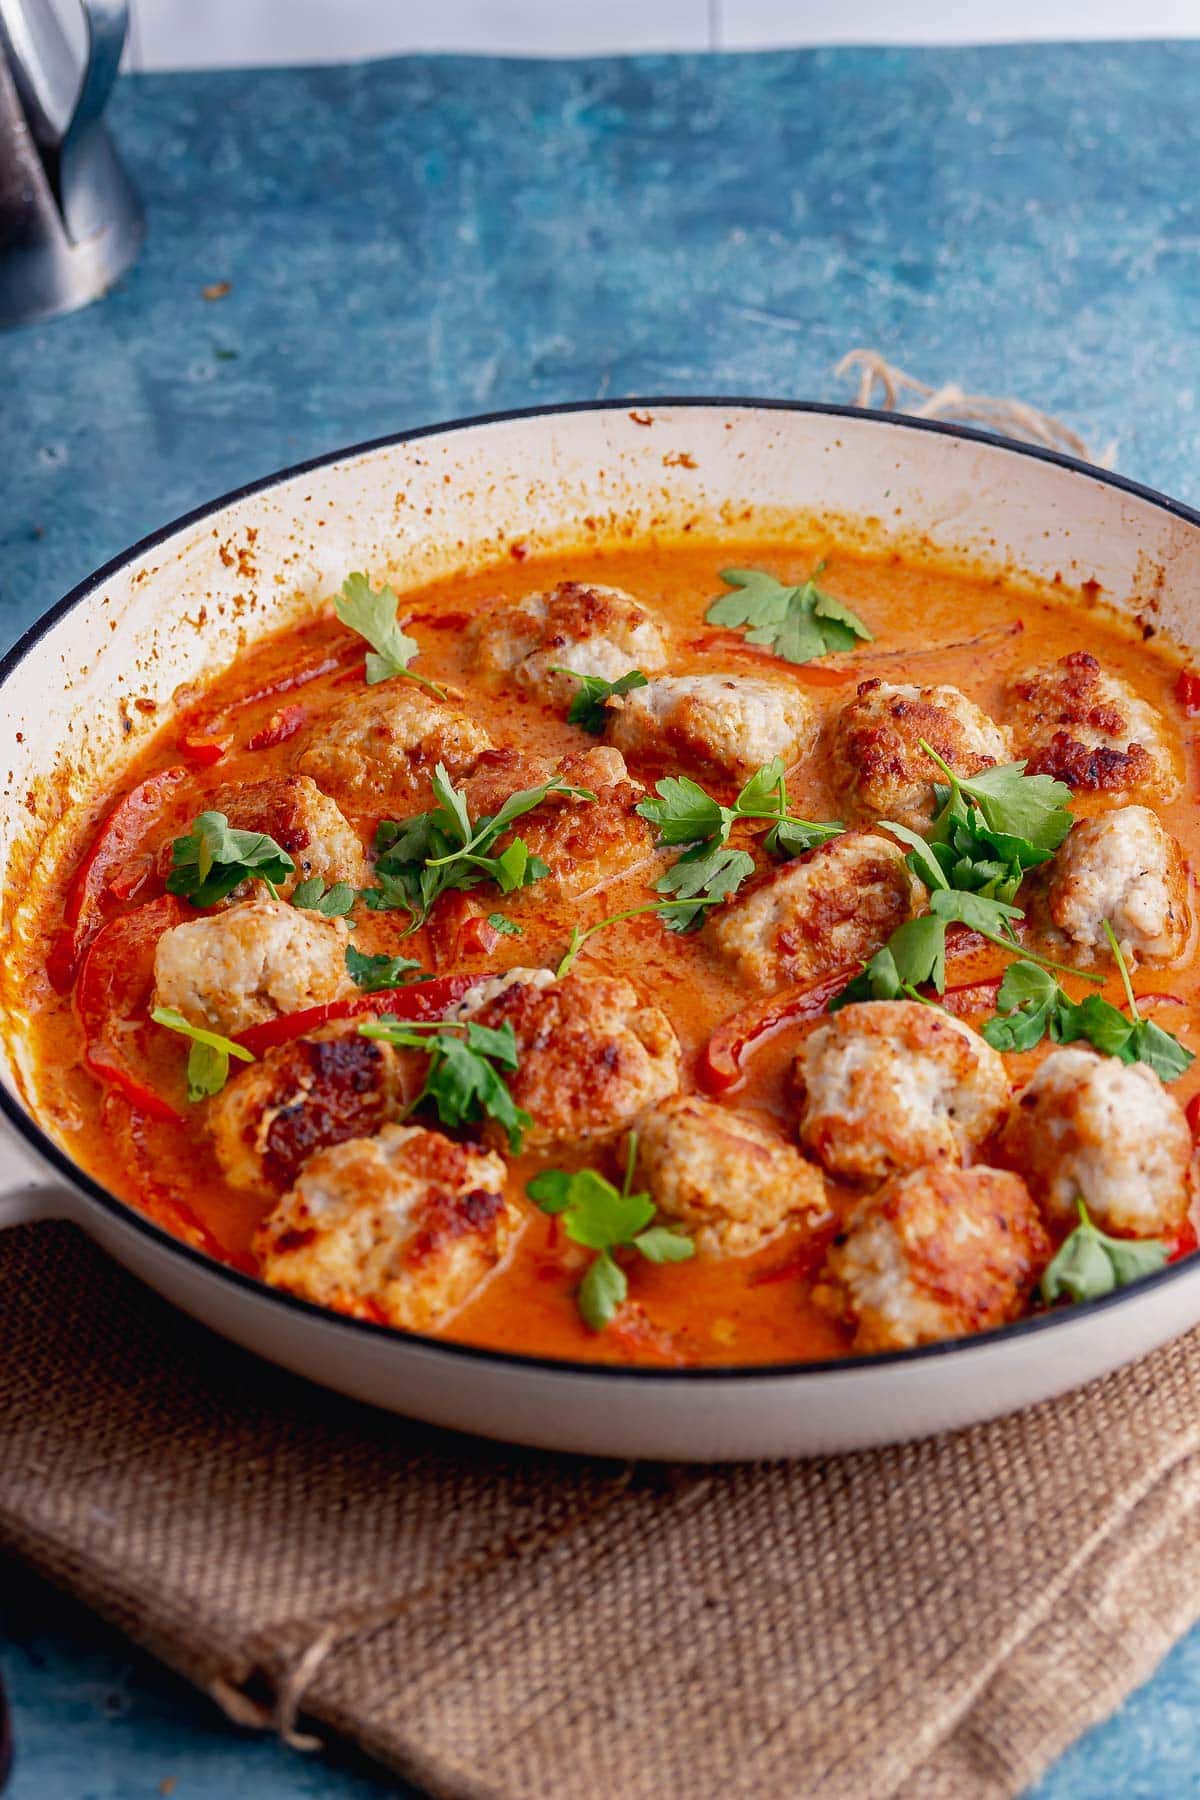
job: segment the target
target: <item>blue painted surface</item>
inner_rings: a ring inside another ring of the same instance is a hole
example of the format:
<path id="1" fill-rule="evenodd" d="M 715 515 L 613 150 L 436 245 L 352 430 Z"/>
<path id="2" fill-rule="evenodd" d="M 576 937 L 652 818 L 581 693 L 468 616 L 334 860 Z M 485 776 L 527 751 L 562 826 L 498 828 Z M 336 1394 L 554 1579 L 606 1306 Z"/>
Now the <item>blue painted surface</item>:
<path id="1" fill-rule="evenodd" d="M 464 413 L 546 401 L 665 391 L 844 397 L 830 371 L 844 349 L 876 344 L 918 375 L 1031 398 L 1119 448 L 1120 468 L 1194 502 L 1200 495 L 1195 379 L 1200 338 L 1199 44 L 960 51 L 872 50 L 541 64 L 422 58 L 363 68 L 134 78 L 121 85 L 113 120 L 148 209 L 150 233 L 142 260 L 105 301 L 78 316 L 0 338 L 0 630 L 4 642 L 92 567 L 179 512 L 249 478 L 352 441 Z M 46 1588 L 0 1564 L 0 1602 L 21 1755 L 17 1800 L 125 1800 L 174 1777 L 177 1800 L 216 1800 L 242 1793 L 362 1800 L 384 1790 L 367 1774 L 305 1759 L 227 1728 L 207 1706 Z M 1038 1800 L 1200 1795 L 1200 1635 L 1192 1636 L 1120 1715 L 1079 1744 L 1037 1790 Z M 201 289 L 226 280 L 232 291 L 209 302 Z"/>

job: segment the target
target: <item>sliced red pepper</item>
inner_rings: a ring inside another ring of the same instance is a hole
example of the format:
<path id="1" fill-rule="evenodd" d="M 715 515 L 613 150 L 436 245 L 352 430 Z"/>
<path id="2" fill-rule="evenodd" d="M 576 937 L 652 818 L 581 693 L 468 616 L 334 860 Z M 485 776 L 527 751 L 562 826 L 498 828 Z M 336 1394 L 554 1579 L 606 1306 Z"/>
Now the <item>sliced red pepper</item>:
<path id="1" fill-rule="evenodd" d="M 183 921 L 183 908 L 175 896 L 165 895 L 111 922 L 96 934 L 83 960 L 76 996 L 76 1005 L 85 1038 L 85 1062 L 92 1073 L 118 1090 L 130 1102 L 154 1120 L 183 1123 L 180 1112 L 153 1090 L 148 1080 L 133 1066 L 129 1054 L 138 1022 L 145 1019 L 153 986 L 154 953 L 162 933 Z"/>
<path id="2" fill-rule="evenodd" d="M 185 733 L 179 740 L 179 749 L 193 768 L 204 768 L 212 766 L 226 756 L 229 746 L 230 739 L 198 733 Z"/>
<path id="3" fill-rule="evenodd" d="M 184 767 L 174 767 L 153 773 L 119 800 L 100 825 L 91 845 L 71 880 L 64 908 L 64 923 L 47 958 L 47 974 L 57 993 L 69 992 L 85 950 L 104 924 L 102 901 L 109 890 L 122 898 L 122 883 L 127 894 L 135 891 L 147 874 L 145 842 L 147 831 L 177 785 L 188 776 Z"/>
<path id="4" fill-rule="evenodd" d="M 701 1052 L 696 1074 L 699 1084 L 708 1094 L 722 1093 L 736 1086 L 743 1079 L 742 1058 L 749 1046 L 764 1035 L 785 1023 L 819 1016 L 853 976 L 854 970 L 843 970 L 832 975 L 785 990 L 767 1000 L 733 1014 L 716 1029 Z"/>
<path id="5" fill-rule="evenodd" d="M 437 1019 L 473 986 L 492 977 L 488 971 L 439 977 L 431 981 L 370 993 L 361 993 L 266 1021 L 246 1029 L 234 1039 L 257 1057 L 272 1048 L 308 1034 L 326 1024 L 354 1018 L 390 1013 L 403 1020 Z"/>
<path id="6" fill-rule="evenodd" d="M 439 897 L 427 926 L 427 939 L 435 968 L 439 969 L 459 962 L 468 956 L 490 954 L 502 935 L 489 923 L 481 908 L 461 891 L 451 891 Z"/>
<path id="7" fill-rule="evenodd" d="M 1190 718 L 1200 716 L 1200 672 L 1184 669 L 1179 674 L 1175 687 L 1175 698 L 1186 716 Z"/>
<path id="8" fill-rule="evenodd" d="M 301 704 L 288 704 L 275 711 L 267 722 L 247 739 L 247 749 L 257 751 L 275 747 L 297 734 L 306 722 L 308 715 L 307 709 Z"/>
<path id="9" fill-rule="evenodd" d="M 957 1017 L 970 1017 L 983 1011 L 995 1009 L 997 995 L 1002 979 L 1000 975 L 945 990 L 941 1003 L 946 1011 Z"/>
<path id="10" fill-rule="evenodd" d="M 1168 1263 L 1173 1263 L 1195 1252 L 1198 1244 L 1196 1228 L 1189 1218 L 1181 1227 L 1169 1251 L 1167 1259 Z"/>
<path id="11" fill-rule="evenodd" d="M 1185 1109 L 1185 1117 L 1194 1139 L 1200 1139 L 1200 1093 L 1196 1093 L 1189 1101 Z"/>

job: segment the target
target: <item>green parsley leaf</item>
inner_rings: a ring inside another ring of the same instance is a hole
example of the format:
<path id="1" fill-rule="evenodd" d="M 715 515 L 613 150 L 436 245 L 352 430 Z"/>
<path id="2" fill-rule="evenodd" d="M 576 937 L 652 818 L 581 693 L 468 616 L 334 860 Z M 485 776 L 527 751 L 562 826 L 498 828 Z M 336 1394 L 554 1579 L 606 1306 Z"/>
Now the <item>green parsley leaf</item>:
<path id="1" fill-rule="evenodd" d="M 643 672 L 634 669 L 612 682 L 596 676 L 582 674 L 568 668 L 554 667 L 552 672 L 569 675 L 580 683 L 580 690 L 573 700 L 567 716 L 567 723 L 579 726 L 593 734 L 602 733 L 606 722 L 606 703 L 613 696 L 621 697 L 633 690 L 648 685 L 648 679 Z"/>
<path id="2" fill-rule="evenodd" d="M 945 991 L 946 926 L 942 919 L 929 914 L 905 922 L 892 935 L 887 944 L 865 964 L 861 973 L 828 1004 L 831 1014 L 846 1005 L 868 1000 L 921 999 L 917 988 L 931 984 L 939 995 Z"/>
<path id="3" fill-rule="evenodd" d="M 412 972 L 420 969 L 419 961 L 402 955 L 372 954 L 363 953 L 351 944 L 345 949 L 345 961 L 347 972 L 358 988 L 365 992 L 377 992 L 404 985 L 412 978 Z"/>
<path id="4" fill-rule="evenodd" d="M 1103 1232 L 1091 1221 L 1084 1200 L 1077 1200 L 1080 1222 L 1064 1242 L 1043 1275 L 1040 1289 L 1043 1300 L 1049 1305 L 1063 1298 L 1076 1302 L 1094 1299 L 1128 1285 L 1166 1265 L 1168 1253 L 1166 1244 L 1158 1240 L 1118 1239 Z"/>
<path id="5" fill-rule="evenodd" d="M 872 633 L 859 617 L 837 599 L 817 586 L 816 579 L 825 565 L 821 563 L 805 583 L 790 587 L 764 571 L 741 569 L 721 570 L 721 580 L 736 591 L 713 600 L 704 616 L 711 623 L 736 629 L 746 627 L 746 642 L 770 647 L 775 655 L 798 665 L 827 654 L 852 649 L 861 640 L 871 641 Z"/>
<path id="6" fill-rule="evenodd" d="M 403 631 L 397 619 L 398 598 L 387 583 L 377 592 L 373 591 L 365 575 L 359 571 L 348 575 L 334 604 L 335 612 L 341 622 L 366 640 L 372 648 L 366 659 L 366 681 L 371 685 L 399 676 L 414 681 L 441 699 L 445 699 L 445 689 L 407 667 L 421 646 Z"/>
<path id="7" fill-rule="evenodd" d="M 480 1026 L 471 1021 L 404 1022 L 389 1014 L 360 1024 L 358 1034 L 422 1052 L 430 1058 L 424 1085 L 404 1114 L 405 1118 L 425 1102 L 432 1104 L 441 1123 L 453 1127 L 487 1117 L 497 1122 L 505 1131 L 511 1152 L 518 1153 L 525 1132 L 533 1123 L 531 1116 L 516 1104 L 501 1072 L 512 1073 L 519 1066 L 514 1030 L 508 1021 L 499 1030 Z"/>
<path id="8" fill-rule="evenodd" d="M 503 935 L 512 936 L 523 936 L 523 928 L 505 915 L 499 912 L 494 912 L 488 915 L 488 924 Z"/>
<path id="9" fill-rule="evenodd" d="M 694 1244 L 687 1235 L 664 1226 L 652 1225 L 657 1209 L 648 1194 L 631 1191 L 637 1148 L 637 1133 L 630 1133 L 623 1184 L 620 1190 L 593 1168 L 569 1172 L 557 1168 L 544 1171 L 527 1182 L 526 1192 L 545 1213 L 562 1217 L 566 1233 L 572 1241 L 596 1252 L 579 1288 L 578 1305 L 585 1323 L 594 1331 L 602 1331 L 611 1321 L 627 1294 L 627 1279 L 611 1252 L 631 1248 L 655 1264 L 687 1260 L 694 1255 Z"/>
<path id="10" fill-rule="evenodd" d="M 291 897 L 292 904 L 303 909 L 313 910 L 326 917 L 343 917 L 351 911 L 357 898 L 357 890 L 348 883 L 338 882 L 327 888 L 321 878 L 313 876 L 296 885 Z"/>
<path id="11" fill-rule="evenodd" d="M 221 1091 L 228 1079 L 230 1058 L 249 1063 L 255 1060 L 251 1052 L 227 1037 L 193 1025 L 174 1008 L 156 1007 L 150 1015 L 155 1022 L 191 1040 L 187 1065 L 187 1095 L 189 1102 L 198 1102 Z"/>
<path id="12" fill-rule="evenodd" d="M 678 845 L 715 837 L 725 843 L 737 815 L 734 809 L 722 805 L 713 799 L 695 781 L 685 777 L 665 777 L 656 783 L 657 798 L 647 797 L 634 810 L 657 830 L 660 845 Z"/>
<path id="13" fill-rule="evenodd" d="M 695 901 L 694 907 L 678 906 L 663 916 L 668 929 L 677 933 L 687 932 L 701 919 L 707 907 L 728 899 L 754 871 L 754 860 L 747 852 L 728 848 L 710 848 L 702 843 L 687 851 L 654 884 L 656 891 L 680 901 Z"/>
<path id="14" fill-rule="evenodd" d="M 985 768 L 972 778 L 959 777 L 925 739 L 920 745 L 947 778 L 951 790 L 931 835 L 939 838 L 952 817 L 970 823 L 966 801 L 973 801 L 988 832 L 1000 834 L 1000 841 L 992 843 L 1001 860 L 1022 860 L 1022 846 L 1033 853 L 1031 861 L 1023 861 L 1023 866 L 1034 866 L 1058 848 L 1074 822 L 1069 807 L 1071 790 L 1063 783 L 1047 775 L 1026 776 L 1026 762 Z"/>
<path id="15" fill-rule="evenodd" d="M 225 814 L 209 811 L 195 817 L 187 834 L 172 842 L 172 869 L 165 883 L 169 892 L 188 899 L 195 908 L 214 906 L 247 879 L 261 879 L 277 899 L 276 884 L 285 880 L 296 870 L 292 857 L 269 835 L 231 829 Z"/>

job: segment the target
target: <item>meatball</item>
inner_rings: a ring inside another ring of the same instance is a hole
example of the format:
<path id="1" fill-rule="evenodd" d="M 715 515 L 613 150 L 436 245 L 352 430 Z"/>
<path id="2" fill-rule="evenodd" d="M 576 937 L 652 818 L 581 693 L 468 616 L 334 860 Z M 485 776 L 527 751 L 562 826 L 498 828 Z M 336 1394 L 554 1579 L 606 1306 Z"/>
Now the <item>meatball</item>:
<path id="1" fill-rule="evenodd" d="M 282 775 L 250 783 L 222 788 L 212 797 L 211 808 L 224 814 L 232 828 L 269 834 L 296 861 L 296 882 L 316 875 L 330 885 L 342 881 L 356 887 L 366 884 L 367 872 L 361 841 L 334 801 L 307 775 Z"/>
<path id="2" fill-rule="evenodd" d="M 676 1096 L 645 1115 L 638 1128 L 636 1182 L 647 1190 L 662 1214 L 688 1229 L 701 1255 L 741 1255 L 757 1250 L 786 1224 L 818 1225 L 830 1217 L 821 1174 L 773 1131 L 750 1114 L 735 1112 L 697 1096 Z"/>
<path id="3" fill-rule="evenodd" d="M 1175 1234 L 1184 1222 L 1189 1204 L 1188 1173 L 1193 1144 L 1183 1111 L 1151 1069 L 1142 1063 L 1126 1064 L 1083 1047 L 1065 1046 L 1048 1055 L 1018 1098 L 999 1143 L 1002 1160 L 1023 1174 L 1052 1224 L 1069 1229 L 1077 1222 L 1076 1200 L 1082 1197 L 1095 1224 L 1116 1234 L 1143 1237 Z"/>
<path id="4" fill-rule="evenodd" d="M 934 1007 L 915 1001 L 873 1001 L 847 1006 L 810 1034 L 795 1063 L 795 1076 L 803 1099 L 799 1131 L 801 1141 L 833 1175 L 864 1184 L 880 1183 L 894 1174 L 942 1159 L 959 1164 L 996 1128 L 1009 1100 L 1009 1083 L 1001 1057 L 971 1028 Z"/>
<path id="5" fill-rule="evenodd" d="M 317 1152 L 257 1231 L 253 1244 L 266 1281 L 304 1298 L 352 1315 L 416 1332 L 434 1329 L 458 1309 L 500 1262 L 519 1223 L 519 1213 L 505 1195 L 506 1168 L 500 1156 L 458 1144 L 436 1131 L 389 1123 L 375 1136 L 354 1138 Z"/>
<path id="6" fill-rule="evenodd" d="M 841 710 L 834 727 L 832 752 L 835 776 L 851 817 L 863 821 L 892 819 L 917 831 L 928 827 L 936 810 L 935 783 L 945 778 L 920 745 L 923 738 L 960 776 L 969 777 L 1009 758 L 1008 737 L 975 703 L 953 686 L 892 685 L 876 679 L 860 683 L 856 697 Z"/>
<path id="7" fill-rule="evenodd" d="M 660 1009 L 644 1002 L 630 982 L 615 977 L 586 977 L 572 972 L 559 980 L 544 981 L 544 972 L 512 971 L 464 1015 L 481 1025 L 496 1028 L 513 1025 L 520 1066 L 507 1080 L 513 1099 L 531 1115 L 534 1124 L 525 1137 L 530 1146 L 555 1141 L 586 1141 L 612 1135 L 647 1107 L 677 1091 L 682 1051 L 671 1023 Z"/>
<path id="8" fill-rule="evenodd" d="M 470 665 L 486 676 L 510 676 L 552 705 L 568 704 L 579 692 L 579 684 L 570 674 L 554 673 L 557 668 L 614 681 L 635 667 L 650 675 L 666 665 L 667 648 L 659 625 L 630 595 L 616 588 L 566 581 L 549 593 L 534 593 L 511 606 L 487 610 L 474 620 L 466 633 Z"/>
<path id="9" fill-rule="evenodd" d="M 743 982 L 767 990 L 810 979 L 840 968 L 849 970 L 878 951 L 895 929 L 921 910 L 924 890 L 907 868 L 904 851 L 888 838 L 856 830 L 839 835 L 779 869 L 744 895 L 715 911 L 707 928 L 715 948 Z"/>
<path id="10" fill-rule="evenodd" d="M 706 674 L 662 677 L 609 702 L 606 729 L 609 740 L 626 755 L 643 757 L 659 763 L 702 765 L 743 783 L 757 768 L 777 757 L 790 767 L 813 748 L 820 717 L 809 699 L 798 687 L 750 677 Z"/>
<path id="11" fill-rule="evenodd" d="M 1149 809 L 1133 804 L 1075 823 L 1050 867 L 1046 901 L 1051 923 L 1074 944 L 1103 955 L 1109 953 L 1104 921 L 1109 921 L 1127 961 L 1166 964 L 1179 960 L 1192 932 L 1187 877 L 1180 847 Z"/>
<path id="12" fill-rule="evenodd" d="M 317 1151 L 348 1139 L 372 1135 L 400 1111 L 402 1103 L 397 1054 L 388 1044 L 361 1037 L 351 1025 L 332 1035 L 301 1038 L 274 1048 L 253 1064 L 242 1066 L 210 1104 L 208 1116 L 217 1158 L 228 1181 L 239 1188 L 281 1192 L 292 1185 L 306 1160 Z"/>
<path id="13" fill-rule="evenodd" d="M 549 892 L 577 899 L 632 869 L 653 854 L 653 838 L 649 825 L 633 810 L 646 791 L 630 777 L 618 750 L 598 747 L 567 756 L 558 763 L 514 750 L 494 750 L 482 756 L 464 786 L 472 820 L 495 814 L 514 792 L 547 784 L 556 774 L 569 784 L 594 794 L 594 801 L 551 794 L 535 811 L 517 820 L 510 835 L 520 836 L 531 853 L 549 865 L 550 874 L 528 892 L 536 900 Z M 505 902 L 509 905 L 525 896 L 520 890 Z"/>
<path id="14" fill-rule="evenodd" d="M 251 900 L 169 929 L 159 940 L 155 955 L 155 1004 L 178 1010 L 189 1022 L 231 1036 L 267 1019 L 326 1003 L 351 988 L 344 964 L 348 932 L 344 920 L 327 918 L 278 900 Z"/>
<path id="15" fill-rule="evenodd" d="M 355 692 L 315 722 L 297 767 L 341 800 L 353 814 L 402 816 L 429 799 L 429 775 L 440 762 L 454 780 L 462 776 L 492 744 L 488 732 L 449 701 L 444 704 L 414 683 L 394 679 L 366 693 Z"/>
<path id="16" fill-rule="evenodd" d="M 859 1203 L 829 1255 L 813 1296 L 820 1305 L 852 1328 L 854 1350 L 863 1353 L 897 1350 L 982 1331 L 1010 1322 L 1022 1315 L 1050 1255 L 1050 1243 L 1025 1183 L 1017 1175 L 986 1167 L 963 1169 L 940 1163 L 895 1176 Z"/>
<path id="17" fill-rule="evenodd" d="M 1050 668 L 1028 670 L 1009 681 L 1008 695 L 1016 753 L 1027 760 L 1027 774 L 1051 774 L 1076 790 L 1119 798 L 1123 796 L 1169 799 L 1179 790 L 1180 778 L 1163 719 L 1126 682 L 1104 672 L 1096 658 L 1084 650 L 1066 655 Z"/>

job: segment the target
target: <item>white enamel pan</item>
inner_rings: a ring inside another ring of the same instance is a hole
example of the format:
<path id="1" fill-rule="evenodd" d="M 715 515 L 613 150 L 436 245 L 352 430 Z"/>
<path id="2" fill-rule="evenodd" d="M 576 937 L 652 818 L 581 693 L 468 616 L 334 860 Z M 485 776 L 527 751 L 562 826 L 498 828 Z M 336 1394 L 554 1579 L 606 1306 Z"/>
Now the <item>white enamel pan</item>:
<path id="1" fill-rule="evenodd" d="M 960 429 L 831 407 L 739 401 L 647 400 L 512 414 L 400 435 L 287 471 L 195 512 L 111 562 L 52 609 L 0 664 L 0 772 L 7 778 L 0 838 L 3 940 L 8 954 L 22 939 L 43 871 L 58 853 L 78 848 L 83 828 L 69 809 L 168 718 L 176 690 L 224 667 L 245 641 L 302 615 L 355 567 L 411 583 L 486 560 L 621 534 L 719 528 L 734 543 L 748 515 L 818 519 L 883 545 L 921 540 L 934 550 L 1061 581 L 1080 598 L 1080 643 L 1086 643 L 1089 592 L 1200 645 L 1200 514 L 1082 463 Z M 0 1086 L 0 1225 L 51 1217 L 69 1220 L 173 1304 L 258 1355 L 353 1397 L 448 1427 L 548 1448 L 625 1457 L 716 1460 L 826 1453 L 922 1436 L 1001 1414 L 1062 1392 L 1143 1354 L 1200 1321 L 1200 1256 L 1173 1265 L 1117 1295 L 949 1345 L 866 1358 L 750 1369 L 656 1370 L 560 1363 L 421 1339 L 334 1315 L 275 1291 L 190 1249 L 97 1185 L 41 1111 L 18 1003 L 4 1018 Z"/>

